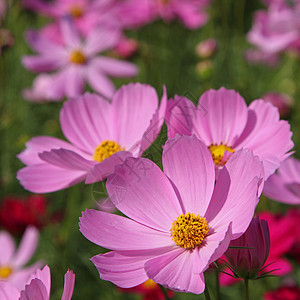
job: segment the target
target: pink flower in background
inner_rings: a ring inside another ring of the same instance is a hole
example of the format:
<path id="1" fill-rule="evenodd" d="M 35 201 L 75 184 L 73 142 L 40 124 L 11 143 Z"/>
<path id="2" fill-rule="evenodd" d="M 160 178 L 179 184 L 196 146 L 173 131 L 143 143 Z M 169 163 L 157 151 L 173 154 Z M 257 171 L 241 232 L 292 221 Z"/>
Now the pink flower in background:
<path id="1" fill-rule="evenodd" d="M 42 270 L 38 270 L 29 277 L 31 277 L 24 289 L 20 292 L 7 282 L 0 282 L 0 300 L 32 300 L 36 299 L 41 300 L 49 300 L 50 298 L 51 279 L 50 268 L 46 265 Z M 64 288 L 61 300 L 70 300 L 72 297 L 74 288 L 75 280 L 75 275 L 72 271 L 68 270 L 64 278 Z"/>
<path id="2" fill-rule="evenodd" d="M 238 150 L 244 148 L 252 150 L 254 154 L 258 156 L 263 163 L 265 172 L 265 180 L 269 177 L 291 153 L 287 153 L 293 147 L 293 143 L 291 139 L 292 134 L 288 122 L 280 120 L 278 109 L 272 105 L 261 100 L 255 100 L 247 107 L 245 100 L 237 92 L 223 88 L 217 90 L 210 90 L 204 93 L 199 100 L 197 107 L 189 100 L 184 97 L 176 96 L 174 100 L 169 100 L 166 115 L 166 119 L 169 137 L 174 137 L 176 133 L 189 135 L 194 134 L 207 145 L 212 155 L 217 168 L 222 168 L 232 154 Z"/>
<path id="3" fill-rule="evenodd" d="M 208 58 L 215 54 L 217 50 L 218 46 L 217 40 L 213 38 L 209 38 L 198 43 L 196 47 L 196 54 L 201 58 Z"/>
<path id="4" fill-rule="evenodd" d="M 80 37 L 73 24 L 69 19 L 63 19 L 60 24 L 61 31 L 63 38 L 64 44 L 60 45 L 31 30 L 27 32 L 27 38 L 29 43 L 38 54 L 33 56 L 24 56 L 22 60 L 25 67 L 34 72 L 42 72 L 57 71 L 53 76 L 45 94 L 46 98 L 55 99 L 60 99 L 64 97 L 74 97 L 80 95 L 84 89 L 85 83 L 87 83 L 97 92 L 110 99 L 115 91 L 115 87 L 108 77 L 108 75 L 115 77 L 126 77 L 135 76 L 138 72 L 136 66 L 130 62 L 117 60 L 109 57 L 101 56 L 96 55 L 117 45 L 120 35 L 118 30 L 110 28 L 99 27 L 91 32 L 84 43 L 81 41 Z"/>
<path id="5" fill-rule="evenodd" d="M 17 177 L 25 188 L 36 193 L 46 193 L 66 188 L 84 180 L 89 183 L 105 179 L 108 175 L 112 173 L 116 164 L 121 164 L 127 155 L 140 156 L 153 142 L 159 133 L 164 120 L 167 96 L 165 90 L 160 107 L 156 90 L 148 85 L 136 83 L 124 86 L 115 93 L 111 102 L 96 95 L 87 93 L 80 97 L 65 102 L 60 114 L 60 122 L 63 133 L 70 143 L 52 137 L 42 136 L 33 138 L 26 145 L 26 149 L 17 156 L 27 166 L 18 172 Z"/>
<path id="6" fill-rule="evenodd" d="M 288 255 L 289 255 L 295 258 L 299 265 L 300 263 L 300 230 L 299 232 L 298 227 L 296 224 L 300 224 L 300 209 L 298 208 L 293 208 L 288 211 L 286 218 L 292 219 L 294 221 L 291 221 L 295 224 L 294 228 L 295 239 L 292 248 L 288 251 Z"/>
<path id="7" fill-rule="evenodd" d="M 243 235 L 239 238 L 235 240 L 231 241 L 229 247 L 248 247 L 244 249 L 228 248 L 224 255 L 228 262 L 236 274 L 240 278 L 253 279 L 257 279 L 259 273 L 264 265 L 268 257 L 270 249 L 270 237 L 268 225 L 267 221 L 260 219 L 256 216 L 251 222 L 248 228 Z"/>
<path id="8" fill-rule="evenodd" d="M 279 112 L 281 117 L 288 117 L 290 113 L 292 107 L 294 103 L 293 99 L 289 96 L 283 93 L 269 92 L 262 96 L 262 99 L 267 102 L 269 102 L 278 108 Z"/>
<path id="9" fill-rule="evenodd" d="M 19 290 L 23 289 L 29 277 L 36 269 L 40 267 L 41 263 L 39 262 L 32 265 L 28 267 L 23 267 L 32 257 L 37 247 L 39 238 L 39 234 L 37 229 L 33 227 L 28 227 L 25 232 L 20 243 L 18 250 L 15 249 L 15 243 L 13 238 L 8 232 L 4 231 L 0 231 L 0 250 L 1 248 L 0 257 L 0 282 L 5 281 L 9 282 L 14 287 Z"/>
<path id="10" fill-rule="evenodd" d="M 80 230 L 86 238 L 100 246 L 114 251 L 95 256 L 91 259 L 99 271 L 101 279 L 110 281 L 122 288 L 128 288 L 139 285 L 149 279 L 170 289 L 198 294 L 203 292 L 205 287 L 203 272 L 208 268 L 209 264 L 221 256 L 226 250 L 231 240 L 240 237 L 247 228 L 251 220 L 258 201 L 258 194 L 261 189 L 263 174 L 262 163 L 248 150 L 237 151 L 220 172 L 219 178 L 215 185 L 215 169 L 211 155 L 206 146 L 194 136 L 178 136 L 174 139 L 169 139 L 163 149 L 162 159 L 165 175 L 156 164 L 145 158 L 128 158 L 123 165 L 117 166 L 113 175 L 109 176 L 106 185 L 109 196 L 118 209 L 129 218 L 100 211 L 86 210 L 80 220 Z"/>
<path id="11" fill-rule="evenodd" d="M 266 181 L 264 189 L 264 195 L 273 200 L 288 204 L 293 204 L 295 205 L 300 204 L 300 161 L 295 158 L 291 157 L 282 162 L 276 174 L 274 174 Z"/>
<path id="12" fill-rule="evenodd" d="M 287 286 L 282 286 L 276 290 L 267 292 L 264 296 L 264 300 L 299 300 L 300 298 L 300 288 L 297 286 L 291 286 L 285 285 Z"/>

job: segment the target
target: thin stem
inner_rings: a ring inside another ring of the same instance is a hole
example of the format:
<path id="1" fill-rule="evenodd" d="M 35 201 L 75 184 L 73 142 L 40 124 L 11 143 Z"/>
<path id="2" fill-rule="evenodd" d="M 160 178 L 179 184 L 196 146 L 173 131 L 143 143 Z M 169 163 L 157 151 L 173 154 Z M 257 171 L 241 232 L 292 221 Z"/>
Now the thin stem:
<path id="1" fill-rule="evenodd" d="M 163 294 L 164 294 L 165 300 L 170 300 L 169 296 L 168 298 L 167 290 L 162 286 L 158 284 L 158 285 L 160 288 Z"/>
<path id="2" fill-rule="evenodd" d="M 219 277 L 219 270 L 216 270 L 215 272 L 216 286 L 217 300 L 221 300 L 220 286 Z"/>
<path id="3" fill-rule="evenodd" d="M 244 279 L 245 287 L 245 300 L 249 300 L 249 284 L 248 279 Z"/>

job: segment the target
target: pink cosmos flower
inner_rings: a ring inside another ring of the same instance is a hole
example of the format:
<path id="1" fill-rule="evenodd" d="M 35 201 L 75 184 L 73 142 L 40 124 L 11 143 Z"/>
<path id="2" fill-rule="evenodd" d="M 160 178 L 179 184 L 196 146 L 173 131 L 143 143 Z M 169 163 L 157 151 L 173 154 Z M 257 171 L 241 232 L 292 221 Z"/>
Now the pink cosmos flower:
<path id="1" fill-rule="evenodd" d="M 31 275 L 29 282 L 21 292 L 15 289 L 13 286 L 6 282 L 0 282 L 0 300 L 31 300 L 35 299 L 42 300 L 49 300 L 50 298 L 51 278 L 50 269 L 47 265 L 41 270 L 37 270 L 35 273 Z M 75 275 L 72 271 L 68 270 L 64 278 L 64 287 L 63 294 L 60 300 L 70 300 L 72 297 L 74 288 L 75 280 Z"/>
<path id="2" fill-rule="evenodd" d="M 162 99 L 160 107 L 158 97 L 153 87 L 137 83 L 124 86 L 117 91 L 110 102 L 99 96 L 87 93 L 77 98 L 71 99 L 64 104 L 60 114 L 60 122 L 63 133 L 70 143 L 53 137 L 42 136 L 33 138 L 26 145 L 26 149 L 17 156 L 27 166 L 18 172 L 17 177 L 25 188 L 36 193 L 46 193 L 66 188 L 84 180 L 89 184 L 103 179 L 113 172 L 115 165 L 121 163 L 127 155 L 139 157 L 149 147 L 156 138 L 163 124 L 166 105 L 166 90 Z"/>
<path id="3" fill-rule="evenodd" d="M 293 204 L 295 205 L 300 204 L 300 161 L 295 158 L 291 157 L 282 162 L 276 174 L 274 174 L 266 181 L 264 189 L 264 193 L 268 198 L 284 203 L 289 204 Z"/>
<path id="4" fill-rule="evenodd" d="M 208 58 L 215 54 L 217 50 L 218 46 L 217 40 L 213 38 L 209 38 L 198 43 L 196 47 L 196 54 L 201 58 Z"/>
<path id="5" fill-rule="evenodd" d="M 292 286 L 284 285 L 286 286 L 282 286 L 276 290 L 270 291 L 264 294 L 264 300 L 299 300 L 300 298 L 300 290 L 299 286 Z"/>
<path id="6" fill-rule="evenodd" d="M 261 188 L 263 173 L 262 163 L 247 149 L 239 151 L 233 155 L 221 172 L 215 185 L 215 171 L 213 161 L 207 147 L 194 136 L 178 136 L 174 139 L 169 139 L 163 149 L 162 160 L 165 174 L 154 162 L 144 158 L 128 158 L 123 165 L 116 166 L 114 175 L 109 176 L 106 185 L 109 196 L 118 209 L 129 218 L 94 210 L 86 210 L 80 220 L 80 230 L 86 238 L 102 247 L 114 250 L 105 254 L 97 255 L 91 259 L 99 271 L 101 279 L 110 281 L 122 288 L 128 288 L 139 285 L 149 279 L 170 289 L 198 294 L 203 292 L 205 287 L 203 273 L 209 265 L 225 252 L 231 239 L 239 238 L 247 228 L 252 218 Z"/>
<path id="7" fill-rule="evenodd" d="M 258 156 L 263 163 L 265 172 L 266 180 L 280 166 L 280 162 L 284 161 L 290 154 L 288 151 L 293 147 L 293 143 L 291 139 L 292 134 L 289 124 L 285 121 L 281 121 L 279 116 L 278 109 L 262 100 L 256 100 L 252 102 L 248 108 L 245 101 L 237 92 L 223 88 L 217 90 L 210 90 L 204 93 L 199 100 L 197 107 L 189 100 L 184 97 L 175 96 L 175 99 L 169 100 L 166 115 L 166 119 L 169 137 L 174 137 L 176 133 L 189 135 L 194 134 L 206 144 L 212 155 L 217 169 L 221 168 L 232 154 L 239 149 L 246 148 L 252 150 L 254 154 Z"/>
<path id="8" fill-rule="evenodd" d="M 134 64 L 124 61 L 117 60 L 113 58 L 96 55 L 99 53 L 112 48 L 117 45 L 120 37 L 119 30 L 110 28 L 99 27 L 91 32 L 83 43 L 79 35 L 72 22 L 68 19 L 63 19 L 60 24 L 61 32 L 63 38 L 64 44 L 60 45 L 33 31 L 27 31 L 27 37 L 28 41 L 38 55 L 23 57 L 22 61 L 25 67 L 32 71 L 41 72 L 57 71 L 52 79 L 52 81 L 47 90 L 46 97 L 52 99 L 60 99 L 65 96 L 70 97 L 74 97 L 80 95 L 83 91 L 86 82 L 97 92 L 110 99 L 116 88 L 106 75 L 117 77 L 128 77 L 137 75 L 137 68 Z"/>
<path id="9" fill-rule="evenodd" d="M 9 282 L 13 286 L 20 291 L 24 287 L 30 275 L 40 266 L 40 262 L 34 264 L 28 267 L 23 266 L 30 260 L 34 253 L 36 249 L 38 244 L 39 234 L 37 229 L 33 227 L 28 227 L 25 232 L 22 238 L 21 242 L 17 251 L 16 251 L 15 247 L 15 243 L 13 238 L 8 232 L 4 231 L 0 231 L 0 250 L 1 248 L 0 257 L 0 282 L 5 281 Z"/>
<path id="10" fill-rule="evenodd" d="M 282 118 L 287 117 L 289 116 L 291 109 L 294 104 L 294 102 L 292 98 L 286 94 L 273 92 L 271 92 L 264 94 L 262 97 L 264 101 L 269 102 L 278 108 L 280 115 Z"/>
<path id="11" fill-rule="evenodd" d="M 260 272 L 268 257 L 270 249 L 270 237 L 268 225 L 267 221 L 260 219 L 256 216 L 251 222 L 248 228 L 243 235 L 239 238 L 230 242 L 230 247 L 248 247 L 244 249 L 229 248 L 225 253 L 225 257 L 236 274 L 239 278 L 254 279 L 258 278 L 258 273 Z"/>

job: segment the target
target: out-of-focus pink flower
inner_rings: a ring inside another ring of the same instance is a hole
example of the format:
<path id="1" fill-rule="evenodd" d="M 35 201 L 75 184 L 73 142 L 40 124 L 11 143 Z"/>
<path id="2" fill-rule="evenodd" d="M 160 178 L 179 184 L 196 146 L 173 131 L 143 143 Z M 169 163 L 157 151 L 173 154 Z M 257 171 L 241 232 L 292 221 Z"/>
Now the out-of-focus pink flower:
<path id="1" fill-rule="evenodd" d="M 60 122 L 63 133 L 70 143 L 52 137 L 42 136 L 31 139 L 26 145 L 26 149 L 17 156 L 27 166 L 18 172 L 17 177 L 25 188 L 36 193 L 46 193 L 66 188 L 84 180 L 88 183 L 93 183 L 104 179 L 113 172 L 115 165 L 122 163 L 127 156 L 134 156 L 139 157 L 154 141 L 158 135 L 164 120 L 167 98 L 165 89 L 160 106 L 158 97 L 155 89 L 148 85 L 136 83 L 121 87 L 114 95 L 111 102 L 99 96 L 87 93 L 80 97 L 71 99 L 64 104 L 60 114 Z"/>
<path id="2" fill-rule="evenodd" d="M 300 288 L 297 286 L 282 286 L 276 290 L 265 293 L 264 298 L 264 300 L 299 300 L 300 298 Z"/>
<path id="3" fill-rule="evenodd" d="M 165 297 L 163 293 L 157 283 L 150 279 L 148 279 L 148 280 L 141 284 L 135 287 L 126 289 L 124 288 L 120 288 L 121 291 L 125 293 L 136 294 L 138 294 L 142 296 L 142 300 L 165 300 Z M 169 298 L 173 298 L 174 294 L 173 292 L 168 290 L 167 293 Z"/>
<path id="4" fill-rule="evenodd" d="M 256 279 L 258 275 L 266 261 L 268 257 L 270 249 L 270 238 L 268 224 L 266 220 L 260 219 L 257 217 L 253 219 L 245 233 L 239 238 L 235 240 L 231 241 L 229 247 L 249 247 L 246 249 L 228 248 L 224 255 L 237 276 L 240 278 L 251 279 Z"/>
<path id="5" fill-rule="evenodd" d="M 275 67 L 278 65 L 279 59 L 279 55 L 277 54 L 273 54 L 265 53 L 259 50 L 255 49 L 248 49 L 245 53 L 245 59 L 251 63 L 261 63 L 269 66 L 270 67 Z"/>
<path id="6" fill-rule="evenodd" d="M 244 148 L 252 150 L 254 154 L 258 156 L 264 165 L 265 175 L 265 180 L 278 169 L 281 162 L 290 156 L 289 150 L 293 147 L 293 143 L 291 139 L 292 133 L 290 130 L 290 126 L 287 121 L 280 120 L 278 109 L 269 103 L 262 100 L 254 100 L 248 108 L 245 101 L 238 93 L 233 90 L 228 90 L 223 87 L 218 90 L 210 90 L 204 93 L 199 100 L 197 108 L 191 101 L 184 97 L 176 96 L 168 101 L 168 105 L 166 113 L 166 120 L 168 128 L 168 135 L 173 138 L 176 133 L 189 135 L 194 134 L 207 145 L 213 157 L 217 169 L 221 168 L 235 151 Z"/>
<path id="7" fill-rule="evenodd" d="M 46 200 L 42 195 L 30 195 L 24 200 L 19 198 L 11 197 L 5 197 L 2 202 L 0 208 L 0 225 L 10 232 L 15 233 L 23 233 L 27 226 L 31 225 L 40 229 L 46 222 L 47 213 Z"/>
<path id="8" fill-rule="evenodd" d="M 280 93 L 270 92 L 271 93 L 267 93 L 261 97 L 267 102 L 269 102 L 278 108 L 279 112 L 281 117 L 287 117 L 290 113 L 292 107 L 294 103 L 293 99 L 289 96 L 285 94 Z"/>
<path id="9" fill-rule="evenodd" d="M 208 268 L 210 263 L 219 258 L 226 250 L 231 240 L 240 237 L 250 224 L 258 199 L 260 186 L 263 182 L 263 165 L 248 149 L 238 151 L 220 172 L 219 177 L 215 185 L 215 169 L 211 155 L 206 146 L 194 136 L 178 136 L 174 139 L 169 139 L 163 149 L 162 160 L 165 174 L 154 162 L 144 158 L 128 158 L 123 165 L 116 166 L 114 174 L 108 177 L 106 186 L 109 196 L 118 209 L 129 218 L 94 210 L 86 210 L 80 220 L 80 230 L 86 238 L 95 243 L 113 251 L 95 256 L 91 259 L 99 271 L 101 279 L 110 281 L 122 288 L 134 287 L 149 279 L 170 289 L 198 294 L 203 292 L 205 287 L 203 272 Z"/>
<path id="10" fill-rule="evenodd" d="M 109 57 L 99 56 L 96 54 L 112 48 L 119 42 L 120 35 L 119 30 L 110 28 L 99 27 L 90 33 L 84 43 L 81 40 L 79 35 L 72 22 L 68 19 L 63 19 L 60 24 L 61 31 L 64 43 L 62 46 L 31 30 L 27 32 L 27 40 L 34 50 L 38 52 L 38 55 L 30 56 L 24 56 L 22 60 L 25 67 L 34 72 L 42 72 L 57 71 L 51 80 L 46 92 L 46 99 L 60 99 L 65 96 L 70 97 L 74 97 L 82 94 L 86 82 L 97 92 L 108 98 L 111 98 L 115 90 L 113 83 L 109 80 L 108 75 L 115 77 L 128 77 L 135 76 L 138 71 L 136 66 L 130 62 L 117 60 Z"/>
<path id="11" fill-rule="evenodd" d="M 134 55 L 137 51 L 139 47 L 139 44 L 137 40 L 127 38 L 123 35 L 120 40 L 118 44 L 114 49 L 113 52 L 114 52 L 119 56 L 123 58 L 129 58 Z"/>
<path id="12" fill-rule="evenodd" d="M 13 46 L 14 42 L 14 40 L 13 36 L 10 31 L 6 29 L 0 28 L 0 56 L 4 48 Z"/>
<path id="13" fill-rule="evenodd" d="M 25 232 L 22 238 L 21 242 L 17 251 L 16 251 L 15 247 L 15 243 L 13 238 L 8 232 L 4 231 L 0 231 L 0 250 L 1 248 L 0 257 L 0 281 L 7 281 L 19 290 L 23 289 L 29 277 L 36 269 L 40 267 L 41 263 L 38 262 L 28 267 L 23 266 L 30 260 L 34 253 L 37 247 L 39 238 L 39 234 L 37 229 L 33 227 L 28 227 Z"/>
<path id="14" fill-rule="evenodd" d="M 268 272 L 272 271 L 272 275 L 283 276 L 291 272 L 292 272 L 293 268 L 291 263 L 283 256 L 290 252 L 293 246 L 296 242 L 298 233 L 297 226 L 299 219 L 297 220 L 289 215 L 275 215 L 269 212 L 263 212 L 259 214 L 260 218 L 265 220 L 268 222 L 270 239 L 270 250 L 268 258 L 265 263 L 265 266 L 262 273 L 258 275 Z M 230 285 L 236 282 L 237 280 L 225 274 L 221 273 L 220 278 L 220 283 L 225 286 Z M 225 271 L 233 275 L 228 268 Z M 263 247 L 262 243 L 259 247 Z M 231 250 L 234 254 L 234 249 Z M 256 251 L 254 250 L 248 250 L 251 251 Z"/>
<path id="15" fill-rule="evenodd" d="M 274 173 L 266 182 L 264 189 L 264 195 L 273 200 L 288 204 L 293 204 L 295 205 L 300 204 L 300 161 L 294 157 L 290 157 L 281 163 L 280 167 L 275 175 Z"/>
<path id="16" fill-rule="evenodd" d="M 204 40 L 197 44 L 196 49 L 196 54 L 201 58 L 208 58 L 212 56 L 217 50 L 218 45 L 216 40 L 213 38 L 209 38 L 211 39 Z"/>
<path id="17" fill-rule="evenodd" d="M 36 272 L 31 275 L 29 280 L 24 289 L 20 292 L 11 285 L 9 283 L 0 281 L 0 300 L 31 300 L 35 299 L 42 300 L 49 300 L 50 298 L 51 276 L 50 272 L 50 268 L 46 265 L 42 270 L 36 270 Z M 61 300 L 71 300 L 73 293 L 75 281 L 75 275 L 72 271 L 68 270 L 64 278 L 64 288 Z"/>

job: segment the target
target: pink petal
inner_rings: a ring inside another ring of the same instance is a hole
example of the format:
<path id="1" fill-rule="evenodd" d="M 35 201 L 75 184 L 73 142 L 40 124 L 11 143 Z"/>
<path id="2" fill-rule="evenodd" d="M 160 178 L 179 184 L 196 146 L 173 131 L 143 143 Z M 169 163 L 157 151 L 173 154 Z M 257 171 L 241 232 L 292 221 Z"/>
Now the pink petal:
<path id="1" fill-rule="evenodd" d="M 149 278 L 162 285 L 170 289 L 183 292 L 188 292 L 196 294 L 199 294 L 203 292 L 205 288 L 204 278 L 203 273 L 197 273 L 194 271 L 195 265 L 201 263 L 198 259 L 195 251 L 190 251 L 183 248 L 175 248 L 174 250 L 167 253 L 151 259 L 145 263 L 145 269 L 147 274 Z"/>
<path id="2" fill-rule="evenodd" d="M 126 215 L 136 221 L 152 228 L 167 232 L 168 234 L 174 220 L 182 214 L 182 209 L 178 200 L 175 192 L 169 180 L 159 168 L 150 160 L 142 158 L 128 158 L 123 165 L 116 167 L 114 174 L 108 177 L 106 186 L 109 196 L 116 207 Z"/>
<path id="3" fill-rule="evenodd" d="M 178 190 L 182 200 L 184 208 L 184 213 L 192 212 L 196 214 L 204 215 L 208 206 L 213 192 L 215 181 L 215 167 L 210 153 L 207 147 L 193 135 L 192 137 L 178 135 L 173 139 L 169 139 L 164 147 L 162 159 L 165 174 L 172 180 Z"/>
<path id="4" fill-rule="evenodd" d="M 96 95 L 85 93 L 83 96 L 75 98 L 65 102 L 60 114 L 60 121 L 62 130 L 67 139 L 71 141 L 75 145 L 88 153 L 92 156 L 97 146 L 104 140 L 115 140 L 115 138 L 112 134 L 112 116 L 110 104 L 108 101 Z"/>
<path id="5" fill-rule="evenodd" d="M 68 97 L 74 97 L 78 96 L 82 94 L 84 90 L 84 69 L 80 66 L 75 66 L 71 65 L 73 66 L 68 67 L 66 71 L 67 72 L 65 84 L 65 95 Z"/>
<path id="6" fill-rule="evenodd" d="M 263 170 L 262 164 L 257 157 L 254 156 L 251 151 L 244 149 L 234 153 L 221 171 L 216 183 L 215 189 L 209 206 L 205 215 L 211 227 L 217 230 L 219 228 L 232 222 L 232 227 L 233 239 L 237 238 L 245 232 L 252 219 L 255 209 L 259 199 L 258 198 L 262 190 Z"/>
<path id="7" fill-rule="evenodd" d="M 30 283 L 29 285 L 26 285 L 25 290 L 21 291 L 20 299 L 18 300 L 49 300 L 49 296 L 50 296 L 47 292 L 46 288 L 42 281 L 38 279 L 33 279 Z"/>
<path id="8" fill-rule="evenodd" d="M 194 126 L 195 134 L 208 145 L 215 143 L 219 144 L 221 143 L 226 144 L 231 147 L 237 139 L 242 133 L 247 121 L 247 107 L 244 99 L 236 92 L 232 90 L 227 90 L 223 87 L 218 90 L 210 90 L 204 93 L 201 97 L 198 104 L 196 117 Z"/>
<path id="9" fill-rule="evenodd" d="M 43 56 L 23 56 L 22 59 L 22 63 L 24 67 L 31 71 L 38 72 L 45 72 L 57 70 L 59 68 L 63 66 L 64 62 L 64 60 L 59 57 L 53 56 L 50 57 L 45 55 Z"/>
<path id="10" fill-rule="evenodd" d="M 72 270 L 68 270 L 64 277 L 64 287 L 63 294 L 61 300 L 71 300 L 73 293 L 75 281 L 75 275 Z"/>
<path id="11" fill-rule="evenodd" d="M 143 135 L 139 151 L 139 156 L 142 156 L 143 152 L 153 143 L 159 134 L 159 133 L 164 122 L 164 117 L 166 109 L 167 103 L 167 94 L 165 86 L 163 89 L 164 90 L 159 109 L 158 108 L 152 118 L 149 126 Z"/>
<path id="12" fill-rule="evenodd" d="M 80 220 L 80 230 L 85 237 L 94 243 L 108 249 L 117 250 L 143 250 L 167 247 L 172 245 L 170 234 L 152 229 L 146 226 L 140 224 L 128 218 L 104 212 L 93 210 L 86 210 Z"/>
<path id="13" fill-rule="evenodd" d="M 71 48 L 80 48 L 81 44 L 80 36 L 76 28 L 74 23 L 71 18 L 62 18 L 60 22 L 60 28 L 61 32 L 65 45 Z"/>
<path id="14" fill-rule="evenodd" d="M 90 33 L 87 38 L 85 47 L 85 51 L 89 56 L 93 56 L 98 53 L 111 49 L 116 46 L 118 42 L 120 39 L 120 34 L 121 34 L 119 29 L 115 28 L 101 26 L 99 26 Z"/>
<path id="15" fill-rule="evenodd" d="M 15 287 L 8 282 L 4 281 L 0 281 L 0 299 L 3 300 L 19 300 L 20 293 L 19 292 Z"/>
<path id="16" fill-rule="evenodd" d="M 115 130 L 115 134 L 118 135 L 117 141 L 128 150 L 141 140 L 144 134 L 149 127 L 154 114 L 155 114 L 158 107 L 158 97 L 155 89 L 148 85 L 138 83 L 132 84 L 121 87 L 114 95 L 112 102 L 114 117 L 118 122 L 118 126 Z"/>
<path id="17" fill-rule="evenodd" d="M 50 269 L 48 265 L 46 265 L 42 270 L 38 269 L 35 274 L 34 276 L 42 281 L 46 288 L 48 295 L 50 295 L 51 283 L 51 274 Z"/>
<path id="18" fill-rule="evenodd" d="M 35 137 L 30 140 L 26 143 L 26 149 L 17 156 L 24 164 L 29 165 L 38 164 L 44 162 L 40 159 L 39 154 L 45 151 L 49 151 L 53 149 L 58 149 L 63 148 L 77 153 L 86 159 L 91 157 L 86 153 L 81 151 L 77 148 L 72 145 L 71 144 L 57 138 L 44 136 L 38 136 L 40 137 Z"/>
<path id="19" fill-rule="evenodd" d="M 32 257 L 35 252 L 38 245 L 39 239 L 39 232 L 35 227 L 29 226 L 31 227 L 27 227 L 25 232 L 24 233 L 21 241 L 17 251 L 14 256 L 12 263 L 14 267 L 18 268 L 26 264 Z"/>
<path id="20" fill-rule="evenodd" d="M 287 259 L 280 257 L 269 257 L 265 264 L 266 265 L 270 263 L 273 263 L 264 269 L 264 272 L 269 272 L 275 270 L 277 271 L 275 271 L 270 274 L 278 276 L 283 276 L 292 272 L 293 272 L 293 266 L 291 262 Z"/>
<path id="21" fill-rule="evenodd" d="M 113 58 L 107 57 L 101 56 L 103 57 L 98 57 L 94 60 L 93 64 L 97 64 L 98 65 L 100 70 L 104 73 L 114 77 L 133 77 L 137 75 L 138 71 L 138 69 L 136 65 L 132 63 L 125 61 L 118 60 Z"/>
<path id="22" fill-rule="evenodd" d="M 106 178 L 114 172 L 114 168 L 118 165 L 124 163 L 125 159 L 132 156 L 130 152 L 125 151 L 121 151 L 114 154 L 100 163 L 97 163 L 93 168 L 89 170 L 85 183 L 89 184 L 104 180 Z"/>
<path id="23" fill-rule="evenodd" d="M 11 261 L 15 251 L 15 244 L 14 240 L 10 234 L 8 232 L 4 231 L 0 231 L 0 246 L 1 250 L 0 259 L 0 266 L 6 266 L 10 265 Z"/>
<path id="24" fill-rule="evenodd" d="M 144 282 L 149 279 L 145 271 L 144 266 L 145 262 L 155 256 L 160 255 L 170 250 L 170 248 L 165 249 L 153 249 L 146 251 L 113 251 L 95 256 L 91 259 L 94 264 L 97 268 L 100 274 L 101 279 L 110 281 L 120 287 L 125 288 L 129 288 L 140 284 Z"/>
<path id="25" fill-rule="evenodd" d="M 80 182 L 84 180 L 87 174 L 86 171 L 80 171 L 60 168 L 53 165 L 44 163 L 25 167 L 17 172 L 17 178 L 20 182 L 23 187 L 28 190 L 35 193 L 45 193 L 52 192 L 67 188 Z"/>
<path id="26" fill-rule="evenodd" d="M 92 59 L 89 64 L 88 66 L 87 73 L 87 81 L 92 88 L 93 89 L 105 97 L 109 99 L 111 99 L 115 91 L 115 87 L 114 85 L 108 77 L 100 70 L 98 66 L 93 64 L 94 59 Z"/>

